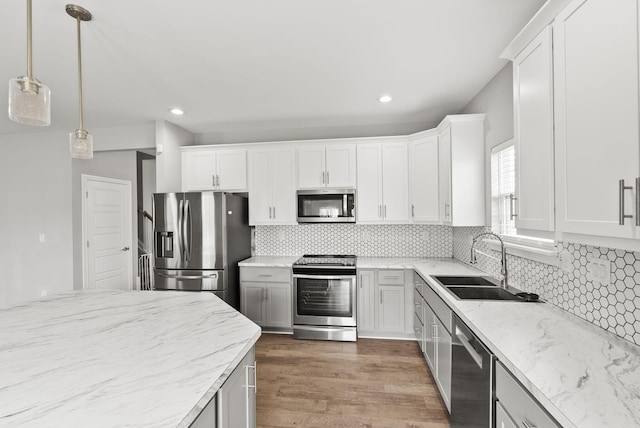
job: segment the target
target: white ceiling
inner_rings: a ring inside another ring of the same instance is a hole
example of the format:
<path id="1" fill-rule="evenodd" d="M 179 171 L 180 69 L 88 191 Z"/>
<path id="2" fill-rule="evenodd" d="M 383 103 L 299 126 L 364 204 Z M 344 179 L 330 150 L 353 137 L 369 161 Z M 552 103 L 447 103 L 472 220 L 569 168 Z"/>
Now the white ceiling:
<path id="1" fill-rule="evenodd" d="M 157 119 L 167 119 L 194 133 L 229 141 L 248 131 L 290 129 L 296 138 L 368 135 L 411 132 L 434 126 L 447 114 L 459 112 L 506 62 L 497 56 L 544 2 L 541 0 L 109 0 L 84 0 L 78 4 L 91 11 L 95 19 L 82 25 L 86 129 L 147 124 Z M 75 21 L 65 13 L 65 0 L 33 0 L 34 28 L 34 75 L 52 90 L 52 125 L 43 129 L 12 123 L 5 114 L 0 114 L 0 134 L 33 132 L 43 130 L 73 130 L 78 126 L 77 77 Z M 0 97 L 6 101 L 9 79 L 26 74 L 26 0 L 5 0 L 0 18 Z M 167 109 L 177 105 L 188 111 L 184 117 L 173 117 Z M 377 97 L 388 92 L 395 98 L 390 104 L 379 104 Z"/>

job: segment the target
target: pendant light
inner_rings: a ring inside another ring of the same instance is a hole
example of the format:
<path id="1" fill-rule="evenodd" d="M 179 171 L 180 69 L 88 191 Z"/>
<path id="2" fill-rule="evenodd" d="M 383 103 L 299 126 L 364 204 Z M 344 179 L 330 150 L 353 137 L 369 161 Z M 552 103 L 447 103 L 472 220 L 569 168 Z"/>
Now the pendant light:
<path id="1" fill-rule="evenodd" d="M 70 149 L 72 158 L 81 159 L 93 159 L 93 136 L 87 132 L 84 128 L 83 99 L 82 74 L 81 47 L 81 21 L 90 21 L 92 17 L 91 13 L 80 6 L 71 4 L 67 4 L 65 8 L 67 13 L 77 21 L 77 38 L 78 60 L 78 77 L 79 99 L 79 128 L 70 134 Z"/>
<path id="2" fill-rule="evenodd" d="M 9 118 L 16 122 L 29 125 L 42 126 L 46 126 L 50 125 L 50 89 L 39 81 L 33 77 L 32 56 L 32 0 L 27 0 L 27 75 L 18 77 L 9 81 L 9 89 L 8 112 Z"/>

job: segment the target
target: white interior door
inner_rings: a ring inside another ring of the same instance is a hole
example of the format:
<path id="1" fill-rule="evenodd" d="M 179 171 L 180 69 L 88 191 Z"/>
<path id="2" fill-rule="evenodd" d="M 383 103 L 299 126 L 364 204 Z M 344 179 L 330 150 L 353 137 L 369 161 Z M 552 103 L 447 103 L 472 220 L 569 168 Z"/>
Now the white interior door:
<path id="1" fill-rule="evenodd" d="M 107 178 L 82 175 L 83 204 L 83 237 L 84 289 L 117 289 L 128 290 L 132 289 L 132 233 L 131 182 Z"/>

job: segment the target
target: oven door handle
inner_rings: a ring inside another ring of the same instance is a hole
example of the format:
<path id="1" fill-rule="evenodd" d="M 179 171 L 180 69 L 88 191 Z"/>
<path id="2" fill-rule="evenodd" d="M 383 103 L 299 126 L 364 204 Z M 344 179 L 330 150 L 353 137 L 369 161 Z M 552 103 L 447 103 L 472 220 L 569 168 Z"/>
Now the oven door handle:
<path id="1" fill-rule="evenodd" d="M 297 274 L 293 274 L 293 278 L 296 279 L 323 279 L 328 280 L 355 279 L 355 275 L 339 275 L 335 276 L 329 275 L 309 275 Z"/>

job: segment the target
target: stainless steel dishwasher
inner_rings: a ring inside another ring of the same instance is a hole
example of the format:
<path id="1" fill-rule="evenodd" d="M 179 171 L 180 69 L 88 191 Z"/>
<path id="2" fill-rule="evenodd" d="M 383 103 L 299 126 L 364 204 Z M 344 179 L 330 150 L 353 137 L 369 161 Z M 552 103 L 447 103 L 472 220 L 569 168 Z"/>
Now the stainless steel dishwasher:
<path id="1" fill-rule="evenodd" d="M 452 359 L 451 409 L 450 428 L 486 428 L 493 427 L 494 416 L 492 400 L 495 357 L 459 318 L 454 313 L 453 318 Z"/>

